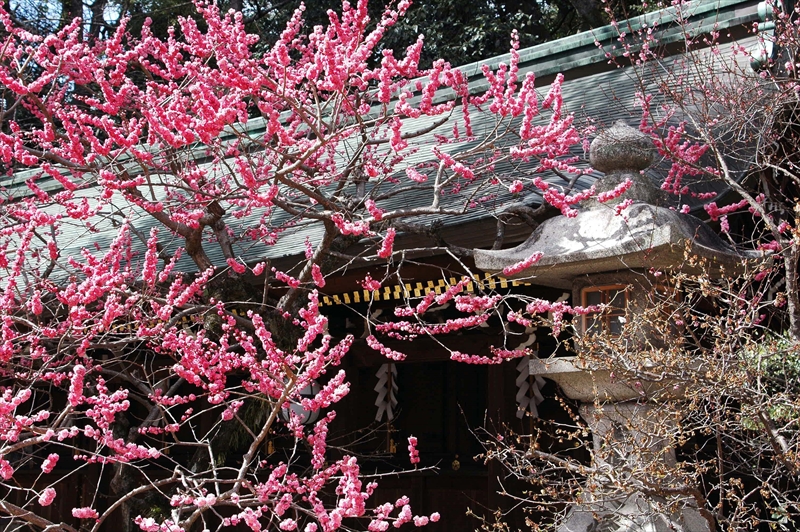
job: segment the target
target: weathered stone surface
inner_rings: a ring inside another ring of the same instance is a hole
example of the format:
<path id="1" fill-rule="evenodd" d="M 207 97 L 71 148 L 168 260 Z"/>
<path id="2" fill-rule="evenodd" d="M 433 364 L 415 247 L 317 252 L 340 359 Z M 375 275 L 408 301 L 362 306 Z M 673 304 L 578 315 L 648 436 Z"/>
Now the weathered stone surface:
<path id="1" fill-rule="evenodd" d="M 632 173 L 636 173 L 649 167 L 654 161 L 656 149 L 650 137 L 629 126 L 624 121 L 619 120 L 611 127 L 600 132 L 590 145 L 590 163 L 596 170 L 607 173 L 627 171 Z"/>
<path id="2" fill-rule="evenodd" d="M 516 278 L 532 278 L 534 283 L 562 288 L 570 288 L 575 277 L 586 274 L 640 268 L 649 268 L 687 271 L 690 267 L 685 264 L 685 252 L 707 260 L 712 269 L 734 272 L 741 267 L 743 260 L 757 258 L 761 254 L 740 252 L 727 244 L 699 219 L 664 208 L 642 203 L 634 203 L 619 216 L 610 208 L 585 210 L 572 219 L 561 215 L 542 223 L 525 242 L 514 248 L 505 250 L 475 250 L 475 264 L 481 270 L 494 273 L 523 260 L 538 252 L 542 253 L 542 258 L 529 268 L 511 277 Z"/>
<path id="3" fill-rule="evenodd" d="M 675 387 L 672 383 L 639 381 L 639 385 L 622 380 L 618 377 L 612 378 L 610 369 L 604 368 L 593 368 L 585 366 L 578 357 L 561 357 L 557 358 L 545 359 L 532 358 L 529 363 L 529 374 L 538 375 L 556 382 L 562 391 L 568 398 L 585 403 L 593 404 L 597 399 L 601 402 L 617 402 L 657 398 L 662 399 L 666 397 L 677 399 L 684 397 L 685 391 L 683 387 Z"/>
<path id="4" fill-rule="evenodd" d="M 559 527 L 558 532 L 596 532 L 597 528 L 597 523 L 592 512 L 573 509 L 563 524 Z"/>
<path id="5" fill-rule="evenodd" d="M 622 502 L 606 501 L 576 506 L 572 508 L 564 523 L 558 528 L 558 532 L 709 532 L 710 528 L 707 521 L 701 518 L 698 511 L 692 508 L 684 508 L 681 515 L 669 516 L 660 512 L 655 508 L 642 496 L 634 493 Z"/>

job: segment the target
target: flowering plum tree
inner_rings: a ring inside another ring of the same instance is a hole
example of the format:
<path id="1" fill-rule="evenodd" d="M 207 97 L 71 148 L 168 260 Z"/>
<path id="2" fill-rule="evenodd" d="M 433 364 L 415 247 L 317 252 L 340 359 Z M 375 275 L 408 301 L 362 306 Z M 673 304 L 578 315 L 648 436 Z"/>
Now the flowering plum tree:
<path id="1" fill-rule="evenodd" d="M 336 402 L 349 392 L 344 373 L 336 368 L 354 339 L 331 337 L 317 301 L 328 275 L 354 260 L 393 261 L 400 255 L 394 240 L 412 232 L 431 236 L 431 248 L 455 254 L 464 251 L 443 241 L 425 216 L 460 216 L 494 194 L 519 193 L 521 182 L 495 170 L 507 160 L 578 175 L 570 149 L 582 142 L 571 115 L 563 111 L 559 76 L 544 97 L 536 92 L 532 75 L 519 79 L 515 36 L 508 64 L 484 72 L 489 90 L 471 95 L 464 74 L 443 61 L 420 71 L 421 38 L 400 57 L 379 42 L 409 5 L 403 0 L 370 24 L 364 0 L 330 13 L 328 27 L 304 28 L 301 7 L 278 39 L 263 55 L 252 52 L 258 37 L 245 33 L 240 12 L 222 13 L 215 5 L 197 2 L 197 17 L 182 19 L 165 40 L 153 36 L 145 24 L 140 36 L 127 34 L 124 21 L 110 39 L 85 41 L 79 19 L 52 35 L 38 36 L 17 25 L 0 7 L 0 91 L 0 160 L 7 184 L 1 206 L 0 474 L 4 491 L 0 512 L 36 529 L 99 530 L 112 519 L 151 532 L 238 525 L 252 529 L 337 530 L 362 517 L 373 532 L 412 521 L 420 526 L 439 517 L 414 515 L 407 498 L 387 503 L 370 500 L 376 484 L 363 476 L 355 456 L 327 451 L 326 438 Z M 398 322 L 382 325 L 384 332 L 402 335 L 438 334 L 481 324 L 500 299 L 459 294 L 463 283 L 399 312 L 410 317 L 453 298 L 466 317 L 433 326 Z M 268 444 L 279 423 L 310 450 L 310 463 L 291 452 L 284 461 L 268 458 Z M 52 512 L 81 470 L 94 476 L 99 489 L 84 490 L 79 506 Z M 314 228 L 294 263 L 268 261 L 291 240 L 298 227 Z M 592 193 L 576 195 L 538 181 L 548 201 L 570 216 L 572 206 Z M 309 412 L 328 412 L 309 427 L 287 407 L 293 401 Z M 456 353 L 455 358 L 486 363 L 525 353 L 498 348 L 492 360 Z M 490 130 L 475 132 L 470 121 L 476 112 L 493 116 Z M 370 335 L 367 343 L 389 357 L 403 357 Z M 317 379 L 324 383 L 315 394 L 300 396 Z M 366 277 L 364 288 L 376 290 L 383 280 Z M 417 463 L 416 440 L 408 440 L 411 463 Z M 426 197 L 406 206 L 403 197 Z M 245 440 L 233 443 L 234 426 Z"/>

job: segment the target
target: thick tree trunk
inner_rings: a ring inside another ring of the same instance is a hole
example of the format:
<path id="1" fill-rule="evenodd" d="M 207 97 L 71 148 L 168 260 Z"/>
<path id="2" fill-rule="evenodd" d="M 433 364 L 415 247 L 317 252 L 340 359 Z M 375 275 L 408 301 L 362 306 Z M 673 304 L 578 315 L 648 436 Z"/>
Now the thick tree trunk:
<path id="1" fill-rule="evenodd" d="M 68 22 L 70 22 L 76 18 L 83 18 L 83 0 L 69 0 L 69 18 Z"/>
<path id="2" fill-rule="evenodd" d="M 789 320 L 789 333 L 793 342 L 800 342 L 800 296 L 798 284 L 798 249 L 795 242 L 783 254 L 784 259 L 785 283 L 787 302 L 787 309 Z"/>
<path id="3" fill-rule="evenodd" d="M 91 7 L 91 22 L 89 30 L 89 41 L 91 42 L 99 38 L 105 24 L 104 14 L 107 4 L 107 0 L 95 0 Z"/>
<path id="4" fill-rule="evenodd" d="M 605 25 L 605 22 L 603 18 L 603 11 L 600 3 L 596 0 L 569 0 L 569 2 L 579 15 L 586 23 L 591 28 L 596 28 Z"/>
<path id="5" fill-rule="evenodd" d="M 133 468 L 124 463 L 115 463 L 113 467 L 113 475 L 110 484 L 110 490 L 113 501 L 123 497 L 136 487 L 134 484 L 134 473 Z M 135 517 L 132 506 L 135 501 L 129 500 L 121 505 L 118 510 L 120 514 L 118 519 L 115 519 L 115 529 L 120 532 L 134 532 L 140 528 L 134 524 L 133 519 Z M 114 425 L 114 433 L 115 437 L 126 437 L 129 431 L 130 425 L 124 413 L 117 415 Z"/>

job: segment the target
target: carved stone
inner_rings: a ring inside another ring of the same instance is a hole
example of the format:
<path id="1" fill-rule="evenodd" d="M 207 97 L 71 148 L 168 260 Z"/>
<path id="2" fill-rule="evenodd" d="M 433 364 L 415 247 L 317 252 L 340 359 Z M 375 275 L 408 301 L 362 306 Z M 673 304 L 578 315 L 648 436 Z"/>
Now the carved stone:
<path id="1" fill-rule="evenodd" d="M 590 162 L 593 168 L 606 174 L 625 171 L 632 173 L 637 173 L 649 167 L 654 161 L 656 149 L 651 139 L 646 135 L 628 125 L 620 119 L 611 127 L 600 132 L 590 145 Z"/>
<path id="2" fill-rule="evenodd" d="M 665 204 L 663 194 L 640 171 L 652 162 L 654 148 L 649 138 L 623 123 L 617 123 L 614 127 L 600 133 L 591 146 L 590 158 L 598 169 L 605 169 L 609 173 L 596 185 L 599 190 L 610 190 L 626 179 L 633 180 L 633 186 L 616 201 L 602 203 L 592 200 L 585 203 L 576 217 L 557 216 L 542 223 L 526 241 L 514 248 L 499 250 L 474 250 L 475 265 L 483 271 L 495 273 L 541 252 L 542 258 L 530 267 L 516 274 L 512 278 L 532 278 L 536 284 L 568 289 L 577 276 L 601 272 L 634 269 L 681 269 L 687 272 L 693 269 L 683 264 L 687 254 L 707 261 L 698 265 L 713 272 L 724 270 L 732 274 L 742 267 L 743 260 L 761 258 L 761 254 L 754 252 L 746 253 L 731 247 L 698 218 L 657 204 Z M 627 199 L 634 200 L 630 206 L 618 213 L 613 206 Z"/>

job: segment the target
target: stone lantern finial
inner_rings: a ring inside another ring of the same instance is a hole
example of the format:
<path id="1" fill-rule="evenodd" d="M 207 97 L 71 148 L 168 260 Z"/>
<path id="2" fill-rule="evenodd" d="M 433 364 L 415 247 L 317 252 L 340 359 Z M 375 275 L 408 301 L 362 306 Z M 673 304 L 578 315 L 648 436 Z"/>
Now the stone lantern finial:
<path id="1" fill-rule="evenodd" d="M 654 162 L 656 151 L 654 143 L 647 135 L 619 120 L 611 127 L 601 131 L 590 145 L 589 160 L 594 169 L 606 174 L 595 186 L 600 193 L 612 190 L 627 179 L 633 180 L 633 186 L 619 198 L 605 204 L 611 205 L 627 199 L 653 204 L 661 204 L 665 199 L 664 193 L 655 186 L 649 178 L 641 173 Z M 595 201 L 589 201 L 586 206 L 591 209 L 599 204 Z"/>
<path id="2" fill-rule="evenodd" d="M 638 173 L 647 168 L 653 163 L 655 154 L 655 147 L 651 139 L 643 133 L 629 126 L 622 120 L 618 120 L 612 127 L 601 131 L 591 143 L 589 157 L 591 165 L 596 169 L 606 174 L 621 173 Z"/>

